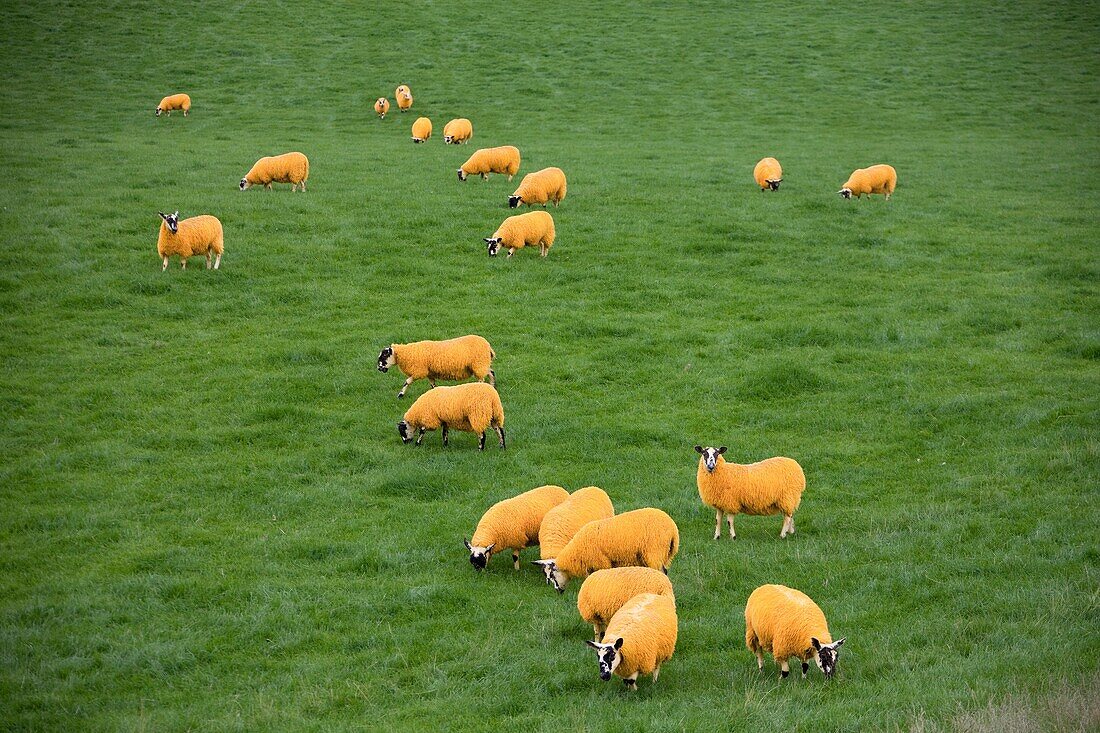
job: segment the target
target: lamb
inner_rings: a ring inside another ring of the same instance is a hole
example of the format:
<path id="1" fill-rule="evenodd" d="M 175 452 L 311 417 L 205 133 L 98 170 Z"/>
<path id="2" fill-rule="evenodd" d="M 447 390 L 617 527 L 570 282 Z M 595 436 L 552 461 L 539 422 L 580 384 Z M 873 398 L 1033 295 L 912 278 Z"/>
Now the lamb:
<path id="1" fill-rule="evenodd" d="M 179 221 L 179 210 L 170 215 L 158 212 L 162 220 L 157 243 L 158 254 L 163 258 L 162 271 L 167 270 L 170 255 L 180 255 L 182 268 L 186 270 L 187 258 L 194 255 L 206 255 L 206 269 L 211 269 L 211 252 L 217 255 L 212 268 L 218 270 L 224 249 L 222 223 L 213 215 L 200 215 Z"/>
<path id="2" fill-rule="evenodd" d="M 653 683 L 657 682 L 661 666 L 673 656 L 677 637 L 677 616 L 674 600 L 668 595 L 644 593 L 631 598 L 611 619 L 602 642 L 586 641 L 597 653 L 601 680 L 608 681 L 613 673 L 622 678 L 628 690 L 635 691 L 638 675 L 652 675 Z"/>
<path id="3" fill-rule="evenodd" d="M 555 206 L 566 197 L 567 183 L 565 175 L 560 168 L 550 167 L 526 175 L 513 195 L 509 197 L 509 208 L 517 208 L 521 203 L 528 206 L 540 203 L 544 208 L 548 201 L 553 201 Z"/>
<path id="4" fill-rule="evenodd" d="M 469 175 L 480 175 L 483 180 L 487 180 L 490 173 L 506 174 L 510 182 L 518 171 L 521 163 L 520 151 L 515 146 L 501 146 L 499 147 L 478 149 L 458 170 L 457 174 L 460 181 L 465 181 Z"/>
<path id="5" fill-rule="evenodd" d="M 860 199 L 865 193 L 869 197 L 873 194 L 884 194 L 887 202 L 895 189 L 897 181 L 897 175 L 895 170 L 891 165 L 880 164 L 854 171 L 838 192 L 844 198 L 850 200 L 853 195 Z"/>
<path id="6" fill-rule="evenodd" d="M 468 143 L 473 136 L 473 132 L 472 123 L 467 118 L 458 118 L 450 121 L 445 125 L 443 134 L 445 144 L 455 144 Z"/>
<path id="7" fill-rule="evenodd" d="M 519 571 L 521 550 L 538 544 L 540 528 L 546 514 L 568 498 L 568 492 L 560 486 L 546 485 L 496 503 L 485 512 L 478 523 L 471 540 L 462 539 L 470 554 L 470 561 L 476 570 L 484 570 L 492 555 L 511 548 L 514 569 Z"/>
<path id="8" fill-rule="evenodd" d="M 643 566 L 661 570 L 667 574 L 668 568 L 679 549 L 679 534 L 675 522 L 663 511 L 653 508 L 643 508 L 601 520 L 589 522 L 581 528 L 556 557 L 531 561 L 542 567 L 548 583 L 562 594 L 570 577 L 585 577 L 596 570 L 626 566 Z"/>
<path id="9" fill-rule="evenodd" d="M 483 240 L 487 243 L 489 256 L 496 256 L 501 246 L 508 249 L 507 258 L 511 258 L 515 251 L 528 245 L 539 245 L 541 257 L 546 257 L 555 240 L 556 235 L 554 221 L 550 213 L 545 211 L 535 211 L 506 218 L 492 236 Z"/>
<path id="10" fill-rule="evenodd" d="M 639 567 L 623 567 L 596 571 L 583 582 L 577 597 L 578 610 L 583 619 L 593 626 L 597 643 L 603 637 L 608 623 L 619 609 L 635 596 L 645 593 L 667 596 L 674 599 L 673 587 L 668 576 L 651 568 Z"/>
<path id="11" fill-rule="evenodd" d="M 495 373 L 490 366 L 496 354 L 487 340 L 477 335 L 469 335 L 442 341 L 423 341 L 406 344 L 392 344 L 382 349 L 378 358 L 378 371 L 385 373 L 395 364 L 407 378 L 397 398 L 403 398 L 408 387 L 417 379 L 428 379 L 430 386 L 434 388 L 437 380 L 464 380 L 473 376 L 483 381 L 488 377 L 489 384 L 495 387 Z"/>
<path id="12" fill-rule="evenodd" d="M 412 139 L 414 143 L 420 143 L 424 142 L 431 137 L 432 131 L 432 124 L 430 119 L 426 117 L 420 117 L 413 123 L 412 130 Z"/>
<path id="13" fill-rule="evenodd" d="M 400 112 L 404 112 L 411 108 L 413 101 L 410 88 L 406 85 L 400 85 L 395 92 L 395 96 Z"/>
<path id="14" fill-rule="evenodd" d="M 374 104 L 374 111 L 378 114 L 380 119 L 384 119 L 389 110 L 390 106 L 388 99 L 384 97 L 379 97 Z"/>
<path id="15" fill-rule="evenodd" d="M 291 152 L 279 155 L 262 157 L 258 160 L 239 183 L 240 190 L 244 191 L 254 185 L 261 185 L 268 190 L 272 190 L 272 182 L 292 183 L 292 192 L 297 191 L 299 186 L 304 193 L 306 189 L 306 184 L 309 174 L 309 160 L 302 152 Z"/>
<path id="16" fill-rule="evenodd" d="M 184 115 L 187 116 L 191 107 L 191 99 L 188 94 L 181 93 L 164 97 L 155 109 L 155 116 L 159 117 L 163 112 L 169 117 L 172 110 L 182 110 Z"/>
<path id="17" fill-rule="evenodd" d="M 831 677 L 835 672 L 840 647 L 845 643 L 845 637 L 833 643 L 824 614 L 814 601 L 800 591 L 780 585 L 763 585 L 754 590 L 748 599 L 745 610 L 746 632 L 746 646 L 756 655 L 759 669 L 763 669 L 763 652 L 771 652 L 777 664 L 781 665 L 781 678 L 789 676 L 789 657 L 796 657 L 801 661 L 802 679 L 806 678 L 809 658 L 813 658 L 826 677 Z"/>
<path id="18" fill-rule="evenodd" d="M 411 442 L 413 430 L 417 432 L 416 445 L 420 446 L 424 432 L 441 428 L 443 445 L 448 446 L 448 429 L 477 433 L 479 437 L 478 451 L 484 451 L 485 433 L 490 426 L 498 433 L 500 449 L 506 448 L 504 426 L 504 411 L 498 394 L 493 386 L 480 382 L 451 386 L 435 387 L 420 396 L 405 413 L 403 419 L 397 426 L 402 443 Z"/>
<path id="19" fill-rule="evenodd" d="M 695 449 L 701 456 L 697 472 L 697 486 L 702 502 L 716 510 L 715 540 L 720 539 L 723 512 L 728 522 L 730 538 L 735 540 L 734 515 L 741 513 L 752 515 L 771 515 L 782 512 L 785 518 L 779 537 L 784 538 L 795 531 L 793 515 L 799 504 L 806 484 L 803 469 L 795 460 L 784 457 L 776 457 L 748 465 L 729 463 L 722 456 L 728 449 L 724 446 L 717 448 L 696 445 Z"/>
<path id="20" fill-rule="evenodd" d="M 543 522 L 539 535 L 540 554 L 543 560 L 558 556 L 581 527 L 590 522 L 614 516 L 614 507 L 608 495 L 600 488 L 593 486 L 580 489 L 548 513 Z"/>
<path id="21" fill-rule="evenodd" d="M 753 175 L 762 192 L 766 190 L 777 191 L 782 180 L 782 169 L 778 161 L 773 157 L 766 157 L 759 161 L 755 166 Z"/>

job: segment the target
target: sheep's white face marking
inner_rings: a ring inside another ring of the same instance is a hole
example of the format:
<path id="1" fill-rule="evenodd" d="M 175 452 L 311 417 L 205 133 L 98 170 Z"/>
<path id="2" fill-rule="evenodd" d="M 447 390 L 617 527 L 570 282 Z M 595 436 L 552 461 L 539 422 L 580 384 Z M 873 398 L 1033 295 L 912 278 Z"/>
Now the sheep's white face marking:
<path id="1" fill-rule="evenodd" d="M 704 448 L 697 445 L 695 448 L 696 452 L 700 453 L 705 466 L 708 472 L 713 472 L 716 466 L 718 456 L 724 454 L 727 449 L 726 445 L 719 448 L 709 447 Z"/>
<path id="2" fill-rule="evenodd" d="M 484 547 L 475 546 L 471 545 L 469 541 L 464 538 L 465 547 L 470 551 L 470 561 L 474 568 L 480 571 L 485 569 L 490 558 L 496 542 Z"/>
<path id="3" fill-rule="evenodd" d="M 386 347 L 382 349 L 378 358 L 378 370 L 383 373 L 387 372 L 390 367 L 394 366 L 396 360 L 394 356 L 392 347 Z"/>
<path id="4" fill-rule="evenodd" d="M 162 109 L 158 106 L 155 111 L 155 116 L 159 117 L 162 113 Z"/>
<path id="5" fill-rule="evenodd" d="M 562 571 L 558 569 L 554 560 L 542 560 L 532 561 L 533 563 L 542 567 L 548 585 L 552 585 L 559 593 L 564 593 L 568 578 Z"/>
<path id="6" fill-rule="evenodd" d="M 452 136 L 446 135 L 445 134 L 444 139 L 445 144 L 449 144 L 452 142 L 453 138 Z"/>
<path id="7" fill-rule="evenodd" d="M 831 643 L 823 645 L 815 638 L 811 638 L 811 643 L 815 652 L 814 659 L 818 666 L 826 677 L 831 677 L 835 672 L 839 654 L 839 647 L 843 645 L 846 639 L 844 638 Z"/>
<path id="8" fill-rule="evenodd" d="M 486 238 L 484 240 L 487 244 L 487 248 L 489 256 L 496 256 L 500 248 L 501 238 L 497 237 L 498 238 Z"/>
<path id="9" fill-rule="evenodd" d="M 851 189 L 847 188 L 842 188 L 838 193 L 844 198 L 850 200 L 852 193 Z"/>
<path id="10" fill-rule="evenodd" d="M 620 650 L 624 641 L 621 636 L 612 644 L 605 644 L 592 641 L 586 641 L 586 644 L 595 649 L 597 654 L 600 673 L 600 678 L 605 681 L 610 679 L 614 671 L 621 662 L 622 656 Z"/>
<path id="11" fill-rule="evenodd" d="M 467 175 L 465 171 L 460 167 L 457 171 L 458 179 L 461 181 L 467 181 Z"/>
<path id="12" fill-rule="evenodd" d="M 242 191 L 247 189 L 252 185 L 246 178 L 242 178 L 239 184 L 239 187 Z"/>

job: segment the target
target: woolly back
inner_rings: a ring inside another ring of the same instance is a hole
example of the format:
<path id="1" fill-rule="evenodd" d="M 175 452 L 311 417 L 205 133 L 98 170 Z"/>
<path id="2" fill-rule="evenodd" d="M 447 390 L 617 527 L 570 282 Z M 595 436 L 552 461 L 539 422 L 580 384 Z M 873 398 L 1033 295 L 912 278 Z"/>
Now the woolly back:
<path id="1" fill-rule="evenodd" d="M 615 673 L 621 676 L 628 676 L 635 671 L 652 672 L 650 665 L 655 662 L 659 664 L 673 655 L 678 634 L 678 622 L 674 599 L 668 596 L 647 593 L 635 596 L 619 609 L 608 624 L 602 643 L 614 643 L 619 637 L 624 639 L 621 651 L 623 659 Z"/>
<path id="2" fill-rule="evenodd" d="M 577 605 L 582 617 L 586 616 L 586 609 L 599 609 L 603 612 L 610 607 L 612 616 L 631 599 L 638 595 L 648 593 L 667 596 L 675 600 L 674 590 L 670 579 L 662 572 L 646 567 L 620 567 L 600 570 L 590 575 L 583 583 L 578 594 Z"/>
<path id="3" fill-rule="evenodd" d="M 555 485 L 544 485 L 496 503 L 485 512 L 478 524 L 471 541 L 473 545 L 483 547 L 494 542 L 506 542 L 506 535 L 517 532 L 527 537 L 537 534 L 546 513 L 566 500 L 570 494 L 563 488 Z"/>
<path id="4" fill-rule="evenodd" d="M 773 636 L 792 646 L 801 647 L 809 643 L 809 637 L 816 636 L 823 644 L 832 642 L 825 616 L 819 606 L 806 594 L 796 589 L 776 584 L 759 586 L 749 597 L 745 610 L 746 623 L 755 628 L 771 628 Z"/>
<path id="5" fill-rule="evenodd" d="M 575 492 L 566 500 L 547 513 L 539 533 L 541 559 L 555 558 L 583 526 L 590 522 L 614 516 L 614 507 L 609 497 L 602 489 L 593 486 L 584 488 Z"/>
<path id="6" fill-rule="evenodd" d="M 666 542 L 670 534 L 674 547 L 666 550 L 671 558 L 678 548 L 678 531 L 673 520 L 663 511 L 653 508 L 643 508 L 584 524 L 555 559 L 557 567 L 573 577 L 587 575 L 592 569 L 606 567 L 605 558 L 612 557 L 628 558 L 636 556 L 637 552 L 653 542 Z"/>
<path id="7" fill-rule="evenodd" d="M 494 387 L 481 381 L 450 386 L 438 386 L 430 389 L 420 396 L 404 414 L 404 420 L 413 426 L 428 425 L 436 425 L 441 421 L 448 422 L 454 421 L 457 416 L 469 417 L 471 421 L 478 416 L 484 416 L 487 422 L 491 419 L 503 426 L 504 416 L 503 409 L 499 396 Z"/>

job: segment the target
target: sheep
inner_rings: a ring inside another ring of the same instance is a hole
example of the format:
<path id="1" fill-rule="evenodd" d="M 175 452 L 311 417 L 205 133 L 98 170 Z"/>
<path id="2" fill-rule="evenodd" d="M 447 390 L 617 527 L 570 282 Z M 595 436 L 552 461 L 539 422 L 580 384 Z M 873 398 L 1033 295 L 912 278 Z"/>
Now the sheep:
<path id="1" fill-rule="evenodd" d="M 865 193 L 869 197 L 873 194 L 884 194 L 887 202 L 895 189 L 897 181 L 897 175 L 895 170 L 891 165 L 880 164 L 854 171 L 838 192 L 844 198 L 850 200 L 853 195 L 860 199 Z"/>
<path id="2" fill-rule="evenodd" d="M 206 269 L 218 269 L 224 248 L 222 223 L 213 215 L 200 215 L 180 221 L 178 210 L 170 215 L 158 212 L 162 220 L 157 243 L 158 254 L 163 258 L 162 271 L 167 270 L 170 255 L 180 255 L 182 268 L 186 270 L 187 258 L 194 255 L 206 255 Z M 216 259 L 211 266 L 211 252 L 216 253 Z"/>
<path id="3" fill-rule="evenodd" d="M 570 577 L 585 577 L 596 570 L 626 566 L 643 566 L 661 570 L 667 574 L 668 568 L 679 549 L 679 534 L 675 522 L 663 511 L 653 508 L 643 508 L 601 520 L 589 522 L 581 528 L 556 557 L 531 562 L 542 567 L 548 584 L 562 594 Z"/>
<path id="4" fill-rule="evenodd" d="M 443 133 L 445 144 L 455 144 L 468 143 L 473 136 L 473 132 L 472 123 L 467 118 L 458 118 L 450 121 L 445 125 Z"/>
<path id="5" fill-rule="evenodd" d="M 480 382 L 451 386 L 435 387 L 420 396 L 405 413 L 397 428 L 403 444 L 411 441 L 413 431 L 417 431 L 416 446 L 420 446 L 424 432 L 441 428 L 443 445 L 448 446 L 448 429 L 477 433 L 479 437 L 478 451 L 484 451 L 486 430 L 491 427 L 498 433 L 500 449 L 506 448 L 504 425 L 504 411 L 498 394 L 493 386 Z"/>
<path id="6" fill-rule="evenodd" d="M 404 112 L 411 108 L 413 103 L 413 99 L 410 88 L 406 85 L 400 85 L 395 91 L 395 96 L 400 112 Z"/>
<path id="7" fill-rule="evenodd" d="M 657 682 L 661 666 L 673 656 L 677 637 L 677 614 L 674 600 L 668 595 L 644 593 L 631 598 L 611 619 L 602 641 L 586 641 L 597 653 L 601 680 L 608 681 L 613 673 L 622 678 L 628 690 L 637 690 L 636 682 L 639 675 L 652 675 L 653 684 Z"/>
<path id="8" fill-rule="evenodd" d="M 515 146 L 502 146 L 498 147 L 478 149 L 456 172 L 460 181 L 465 181 L 469 175 L 480 175 L 483 180 L 487 180 L 490 173 L 506 174 L 510 182 L 518 171 L 521 163 L 520 151 Z"/>
<path id="9" fill-rule="evenodd" d="M 560 168 L 550 167 L 526 175 L 512 196 L 508 200 L 509 208 L 517 208 L 521 203 L 528 206 L 540 203 L 544 208 L 549 200 L 556 206 L 566 197 L 567 183 L 565 175 Z"/>
<path id="10" fill-rule="evenodd" d="M 603 637 L 609 621 L 622 606 L 638 594 L 649 593 L 668 596 L 674 600 L 673 586 L 668 576 L 654 569 L 643 567 L 621 567 L 596 571 L 583 582 L 577 597 L 577 608 L 582 618 L 593 627 L 597 643 Z"/>
<path id="11" fill-rule="evenodd" d="M 595 486 L 582 488 L 570 495 L 568 499 L 547 513 L 540 530 L 539 539 L 541 559 L 553 558 L 559 554 L 582 526 L 590 522 L 614 516 L 614 507 L 606 492 Z"/>
<path id="12" fill-rule="evenodd" d="M 755 166 L 753 175 L 762 192 L 766 190 L 777 191 L 782 180 L 782 168 L 778 161 L 773 157 L 767 157 L 760 160 Z"/>
<path id="13" fill-rule="evenodd" d="M 518 571 L 520 566 L 520 550 L 539 544 L 539 531 L 545 515 L 568 498 L 568 492 L 560 486 L 546 485 L 496 503 L 483 514 L 470 540 L 462 539 L 470 554 L 469 560 L 476 570 L 484 570 L 492 555 L 511 548 L 514 569 Z"/>
<path id="14" fill-rule="evenodd" d="M 701 454 L 697 474 L 697 485 L 700 497 L 704 504 L 716 510 L 715 540 L 720 539 L 722 518 L 724 513 L 729 525 L 730 539 L 736 539 L 733 516 L 741 512 L 750 515 L 770 515 L 783 512 L 785 518 L 780 535 L 781 539 L 795 532 L 793 515 L 800 503 L 806 482 L 802 467 L 792 459 L 784 457 L 774 457 L 755 463 L 745 465 L 727 462 L 722 455 L 728 449 L 724 446 L 717 448 L 695 445 L 695 451 Z"/>
<path id="15" fill-rule="evenodd" d="M 187 116 L 191 107 L 191 97 L 187 94 L 181 93 L 164 97 L 155 109 L 155 116 L 159 117 L 163 112 L 169 117 L 172 110 L 182 110 L 184 115 Z"/>
<path id="16" fill-rule="evenodd" d="M 431 137 L 432 131 L 432 123 L 430 119 L 426 117 L 420 117 L 413 123 L 412 130 L 412 140 L 415 144 L 424 142 Z"/>
<path id="17" fill-rule="evenodd" d="M 397 87 L 395 91 L 395 98 L 400 96 L 403 94 L 407 94 L 411 96 L 411 89 L 408 85 L 402 84 Z"/>
<path id="18" fill-rule="evenodd" d="M 489 384 L 495 387 L 495 372 L 490 368 L 496 354 L 487 340 L 477 335 L 469 335 L 442 341 L 423 341 L 406 344 L 392 344 L 382 349 L 378 358 L 378 370 L 384 374 L 395 364 L 407 378 L 397 398 L 403 398 L 408 387 L 417 379 L 428 379 L 430 386 L 435 388 L 437 379 L 459 381 L 473 376 L 482 381 L 488 378 Z"/>
<path id="19" fill-rule="evenodd" d="M 789 677 L 789 657 L 796 657 L 801 661 L 802 679 L 806 678 L 809 658 L 813 658 L 826 677 L 831 677 L 835 672 L 840 647 L 845 643 L 845 637 L 833 643 L 824 614 L 814 601 L 801 591 L 780 585 L 762 585 L 752 592 L 745 607 L 746 645 L 756 656 L 759 670 L 763 669 L 763 652 L 771 652 L 777 664 L 781 665 L 781 678 Z"/>
<path id="20" fill-rule="evenodd" d="M 546 257 L 555 240 L 556 235 L 554 221 L 550 213 L 545 211 L 535 211 L 506 218 L 490 238 L 483 238 L 486 243 L 489 256 L 496 256 L 502 245 L 509 250 L 506 258 L 511 258 L 516 250 L 529 245 L 539 245 L 540 257 Z"/>
<path id="21" fill-rule="evenodd" d="M 292 184 L 292 192 L 297 192 L 299 185 L 302 191 L 306 191 L 306 184 L 309 174 L 309 160 L 302 152 L 291 152 L 280 155 L 261 157 L 240 181 L 239 188 L 243 191 L 254 185 L 261 185 L 268 190 L 274 189 L 271 184 L 275 182 Z"/>
<path id="22" fill-rule="evenodd" d="M 390 106 L 388 99 L 384 97 L 379 97 L 374 104 L 374 110 L 378 115 L 380 119 L 384 119 L 389 110 Z"/>

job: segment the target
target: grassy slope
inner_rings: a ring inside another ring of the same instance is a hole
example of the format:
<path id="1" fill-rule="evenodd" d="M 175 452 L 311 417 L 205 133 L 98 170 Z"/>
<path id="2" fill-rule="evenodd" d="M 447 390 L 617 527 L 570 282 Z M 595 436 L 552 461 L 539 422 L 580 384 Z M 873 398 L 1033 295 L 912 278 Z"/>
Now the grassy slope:
<path id="1" fill-rule="evenodd" d="M 0 90 L 0 158 L 8 180 L 0 199 L 0 347 L 3 353 L 0 456 L 0 722 L 13 728 L 304 729 L 419 726 L 637 729 L 638 724 L 853 729 L 940 723 L 1006 695 L 1040 698 L 1097 663 L 1097 197 L 1097 11 L 1090 5 L 1044 3 L 996 10 L 957 4 L 825 7 L 770 3 L 733 12 L 695 3 L 689 12 L 602 3 L 510 14 L 451 3 L 407 9 L 216 3 L 193 11 L 72 5 L 0 9 L 7 83 Z M 475 577 L 459 544 L 489 502 L 544 482 L 605 487 L 621 510 L 657 504 L 680 523 L 684 547 L 672 570 L 681 608 L 680 643 L 658 686 L 629 699 L 599 680 L 572 602 L 545 589 L 533 567 L 513 576 L 506 561 Z M 385 342 L 468 333 L 483 333 L 496 347 L 512 445 L 477 456 L 471 435 L 415 450 L 397 442 L 399 377 L 374 372 L 373 359 Z M 571 177 L 552 256 L 489 261 L 480 242 L 505 215 L 506 181 L 457 183 L 453 170 L 472 149 L 408 143 L 409 114 L 374 120 L 369 102 L 406 81 L 438 132 L 452 115 L 472 118 L 478 144 L 519 144 L 527 171 L 559 164 Z M 847 644 L 835 685 L 759 676 L 742 640 L 743 599 L 760 582 L 791 583 L 817 598 Z M 712 514 L 697 502 L 693 443 L 728 443 L 733 458 L 795 455 L 810 476 L 795 538 L 778 541 L 779 519 L 741 518 L 738 543 L 710 543 Z M 160 272 L 154 251 L 157 209 L 216 213 L 227 227 L 223 271 Z M 234 184 L 258 155 L 303 149 L 313 164 L 309 194 L 237 192 Z M 886 160 L 900 170 L 896 200 L 843 203 L 833 194 L 851 169 Z M 778 196 L 754 191 L 750 168 L 767 153 L 783 161 L 786 181 Z M 160 95 L 185 88 L 195 98 L 192 118 L 152 119 Z"/>

